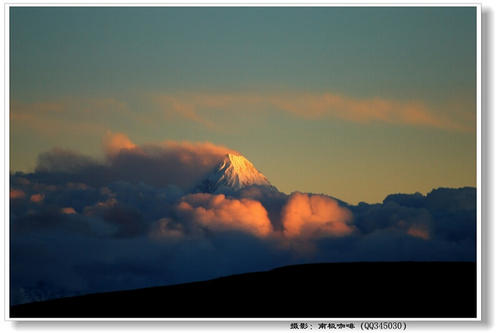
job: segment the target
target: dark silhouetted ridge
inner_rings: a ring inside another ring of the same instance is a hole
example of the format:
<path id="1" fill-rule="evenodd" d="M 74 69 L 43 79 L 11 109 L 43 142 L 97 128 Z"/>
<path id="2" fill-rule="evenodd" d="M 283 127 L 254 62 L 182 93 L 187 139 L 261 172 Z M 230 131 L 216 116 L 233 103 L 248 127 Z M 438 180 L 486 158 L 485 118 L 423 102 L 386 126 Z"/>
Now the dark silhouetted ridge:
<path id="1" fill-rule="evenodd" d="M 366 263 L 342 263 L 312 264 L 282 267 L 270 271 L 237 275 L 207 281 L 160 287 L 87 295 L 19 305 L 11 307 L 11 317 L 16 318 L 215 318 L 300 318 L 304 317 L 333 318 L 476 318 L 476 264 L 471 262 L 370 262 Z"/>

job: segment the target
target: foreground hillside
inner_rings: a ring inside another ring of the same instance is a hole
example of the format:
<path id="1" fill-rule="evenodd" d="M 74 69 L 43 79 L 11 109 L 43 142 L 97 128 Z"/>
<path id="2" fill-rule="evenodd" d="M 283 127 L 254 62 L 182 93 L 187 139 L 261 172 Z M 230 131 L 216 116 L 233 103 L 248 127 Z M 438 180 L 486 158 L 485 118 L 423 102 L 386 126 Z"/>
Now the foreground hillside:
<path id="1" fill-rule="evenodd" d="M 87 295 L 19 305 L 11 307 L 11 317 L 16 318 L 154 318 L 219 317 L 262 318 L 266 317 L 301 318 L 306 317 L 327 318 L 372 318 L 376 317 L 397 318 L 452 318 L 476 316 L 476 264 L 469 262 L 386 262 L 382 263 L 336 263 L 289 266 L 268 271 L 230 276 L 207 281 L 160 287 Z"/>

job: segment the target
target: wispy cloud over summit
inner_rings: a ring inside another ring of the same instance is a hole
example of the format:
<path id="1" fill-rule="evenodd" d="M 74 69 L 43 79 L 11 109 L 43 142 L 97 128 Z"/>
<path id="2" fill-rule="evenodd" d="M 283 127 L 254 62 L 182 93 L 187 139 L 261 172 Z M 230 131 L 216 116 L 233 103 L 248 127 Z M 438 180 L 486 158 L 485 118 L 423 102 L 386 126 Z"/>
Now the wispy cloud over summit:
<path id="1" fill-rule="evenodd" d="M 175 114 L 183 118 L 194 121 L 215 129 L 217 125 L 206 117 L 210 112 L 223 111 L 228 113 L 249 112 L 260 112 L 258 110 L 269 110 L 273 109 L 287 112 L 306 119 L 335 118 L 357 123 L 365 124 L 376 122 L 405 126 L 427 127 L 455 131 L 472 131 L 475 127 L 475 122 L 470 123 L 470 118 L 460 119 L 450 116 L 448 110 L 440 110 L 435 107 L 430 107 L 426 102 L 415 100 L 398 100 L 378 97 L 368 98 L 356 98 L 336 93 L 329 93 L 317 94 L 297 92 L 284 94 L 271 94 L 267 93 L 259 94 L 252 93 L 244 94 L 202 94 L 156 94 L 151 97 L 153 101 L 161 106 L 165 113 L 171 115 Z M 441 108 L 449 108 L 451 105 L 446 105 Z M 472 113 L 476 110 L 468 110 Z"/>

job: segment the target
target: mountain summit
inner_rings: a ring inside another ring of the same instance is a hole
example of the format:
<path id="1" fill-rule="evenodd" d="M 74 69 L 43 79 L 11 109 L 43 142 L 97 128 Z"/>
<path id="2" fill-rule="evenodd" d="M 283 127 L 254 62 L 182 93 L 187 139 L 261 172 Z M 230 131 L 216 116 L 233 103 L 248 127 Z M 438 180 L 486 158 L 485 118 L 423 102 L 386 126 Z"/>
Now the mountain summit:
<path id="1" fill-rule="evenodd" d="M 229 153 L 225 155 L 223 160 L 218 164 L 214 170 L 198 187 L 199 191 L 210 193 L 221 193 L 229 191 L 237 191 L 245 187 L 254 185 L 267 186 L 272 186 L 271 184 L 263 174 L 257 170 L 251 162 L 243 156 Z"/>

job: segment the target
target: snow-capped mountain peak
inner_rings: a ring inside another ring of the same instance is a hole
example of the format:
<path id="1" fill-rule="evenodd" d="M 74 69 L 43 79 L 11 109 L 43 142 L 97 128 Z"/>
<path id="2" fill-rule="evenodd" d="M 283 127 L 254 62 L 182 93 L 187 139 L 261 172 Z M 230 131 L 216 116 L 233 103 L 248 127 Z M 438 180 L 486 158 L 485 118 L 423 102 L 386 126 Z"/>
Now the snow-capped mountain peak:
<path id="1" fill-rule="evenodd" d="M 229 153 L 225 155 L 222 161 L 218 164 L 214 170 L 202 183 L 199 187 L 200 191 L 213 193 L 220 192 L 224 192 L 228 190 L 232 191 L 236 191 L 248 186 L 254 185 L 271 186 L 271 184 L 263 174 L 257 170 L 251 162 L 243 156 Z"/>

